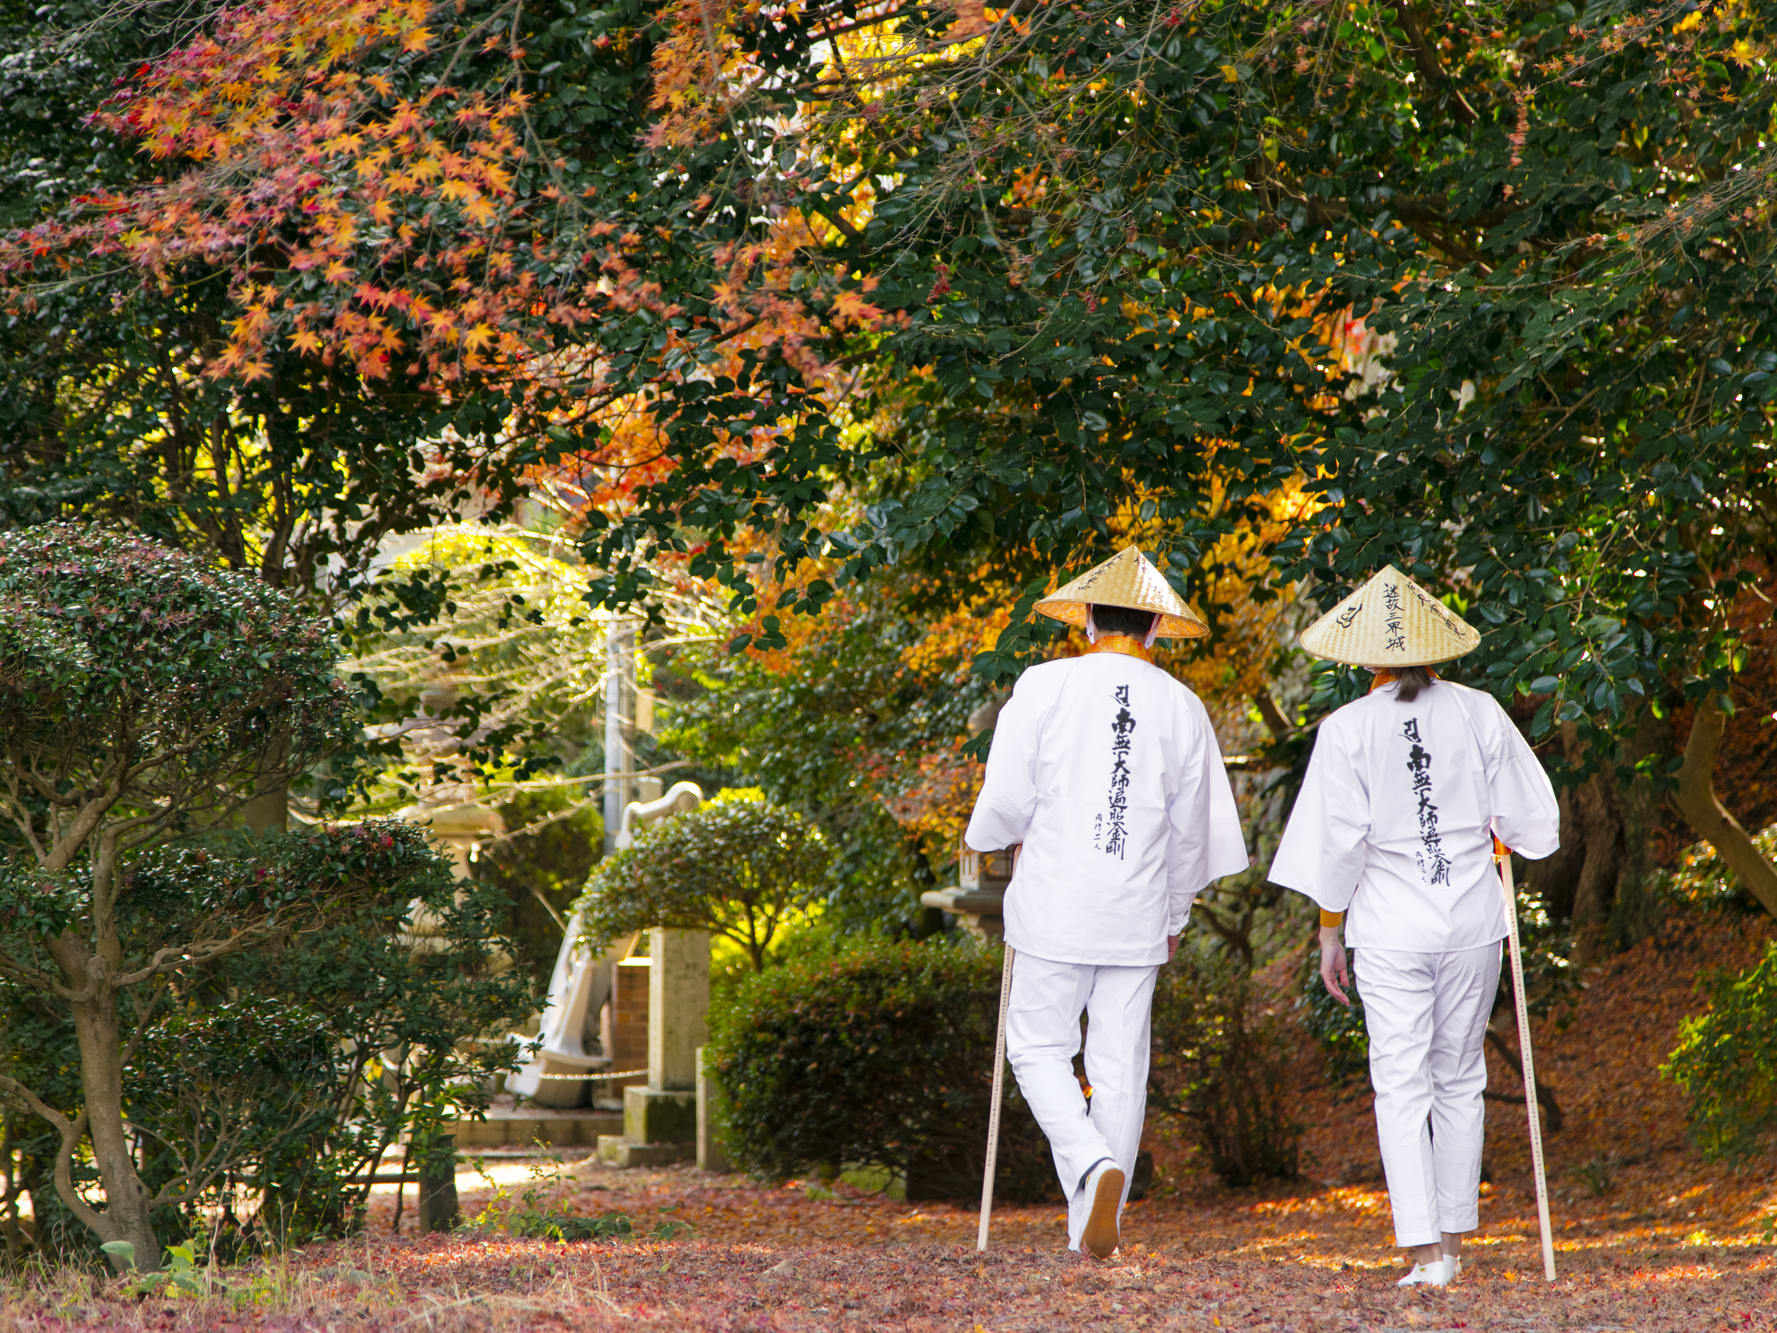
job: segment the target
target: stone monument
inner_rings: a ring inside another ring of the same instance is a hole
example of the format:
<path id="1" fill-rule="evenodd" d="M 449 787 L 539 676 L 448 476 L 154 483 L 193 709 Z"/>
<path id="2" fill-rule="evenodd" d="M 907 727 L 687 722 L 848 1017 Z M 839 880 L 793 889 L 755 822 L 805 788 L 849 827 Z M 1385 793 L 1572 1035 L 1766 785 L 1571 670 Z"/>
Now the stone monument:
<path id="1" fill-rule="evenodd" d="M 707 1034 L 709 939 L 707 931 L 655 928 L 648 932 L 649 995 L 648 1074 L 646 1086 L 623 1089 L 624 1134 L 600 1136 L 600 1157 L 617 1165 L 650 1165 L 692 1158 L 696 1145 L 698 1052 Z M 702 790 L 693 782 L 679 782 L 655 800 L 630 803 L 623 812 L 616 844 L 619 849 L 630 846 L 641 827 L 695 808 L 702 802 Z"/>
<path id="2" fill-rule="evenodd" d="M 966 930 L 983 939 L 997 940 L 1003 936 L 1004 895 L 1012 873 L 1012 853 L 1010 849 L 980 854 L 964 845 L 959 848 L 957 885 L 921 893 L 922 905 L 938 909 L 957 917 Z"/>

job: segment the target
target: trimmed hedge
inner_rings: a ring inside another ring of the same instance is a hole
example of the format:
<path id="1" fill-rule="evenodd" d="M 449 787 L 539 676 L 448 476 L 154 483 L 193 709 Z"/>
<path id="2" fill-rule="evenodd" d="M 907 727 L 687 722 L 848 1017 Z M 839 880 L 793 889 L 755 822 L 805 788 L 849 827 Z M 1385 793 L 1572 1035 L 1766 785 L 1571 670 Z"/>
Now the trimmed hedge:
<path id="1" fill-rule="evenodd" d="M 978 1199 L 984 1167 L 1002 952 L 968 941 L 846 941 L 829 952 L 799 957 L 746 978 L 713 1012 L 708 1058 L 726 1104 L 729 1153 L 739 1165 L 764 1176 L 783 1178 L 837 1165 L 885 1168 L 906 1178 L 908 1198 Z M 1007 1071 L 995 1198 L 1026 1201 L 1059 1198 L 1049 1149 Z"/>

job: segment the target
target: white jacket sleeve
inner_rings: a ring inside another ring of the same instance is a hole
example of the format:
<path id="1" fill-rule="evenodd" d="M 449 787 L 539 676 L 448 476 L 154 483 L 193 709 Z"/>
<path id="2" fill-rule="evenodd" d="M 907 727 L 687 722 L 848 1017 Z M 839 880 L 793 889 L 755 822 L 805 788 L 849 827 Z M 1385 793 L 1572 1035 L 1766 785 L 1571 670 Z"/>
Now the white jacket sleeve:
<path id="1" fill-rule="evenodd" d="M 1231 785 L 1209 718 L 1200 706 L 1180 712 L 1174 751 L 1183 758 L 1178 786 L 1169 805 L 1169 834 L 1167 860 L 1168 906 L 1168 935 L 1177 935 L 1183 930 L 1195 898 L 1211 881 L 1246 869 L 1250 862 Z"/>
<path id="2" fill-rule="evenodd" d="M 986 767 L 984 780 L 964 836 L 966 845 L 977 852 L 996 851 L 1025 841 L 1036 806 L 1035 767 L 1038 718 L 1022 679 L 997 718 Z"/>
<path id="3" fill-rule="evenodd" d="M 1367 840 L 1371 827 L 1368 790 L 1342 727 L 1323 722 L 1300 790 L 1268 874 L 1270 881 L 1305 894 L 1327 912 L 1346 912 L 1355 895 L 1367 856 Z"/>
<path id="4" fill-rule="evenodd" d="M 1490 696 L 1494 726 L 1485 757 L 1494 834 L 1509 848 L 1532 860 L 1550 856 L 1559 846 L 1559 806 L 1551 782 L 1531 748 L 1498 701 Z"/>

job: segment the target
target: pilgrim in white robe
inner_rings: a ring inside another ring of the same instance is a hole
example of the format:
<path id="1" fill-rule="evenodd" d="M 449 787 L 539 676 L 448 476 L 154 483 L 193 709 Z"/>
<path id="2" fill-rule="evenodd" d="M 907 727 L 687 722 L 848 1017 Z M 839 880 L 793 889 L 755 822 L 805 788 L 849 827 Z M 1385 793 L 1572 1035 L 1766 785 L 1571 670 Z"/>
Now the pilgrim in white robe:
<path id="1" fill-rule="evenodd" d="M 1504 898 L 1492 852 L 1493 836 L 1532 860 L 1548 856 L 1558 847 L 1559 815 L 1552 783 L 1509 717 L 1491 694 L 1435 679 L 1411 703 L 1399 700 L 1397 684 L 1386 684 L 1323 719 L 1304 781 L 1269 873 L 1271 881 L 1302 892 L 1329 913 L 1346 913 L 1343 938 L 1355 954 L 1354 968 L 1367 1028 L 1379 1140 L 1399 1245 L 1418 1247 L 1476 1227 L 1486 1074 L 1483 1040 L 1498 984 L 1501 941 L 1507 933 Z"/>
<path id="2" fill-rule="evenodd" d="M 1149 1054 L 1149 1012 L 1157 966 L 1168 959 L 1167 937 L 1183 930 L 1194 898 L 1211 880 L 1243 870 L 1249 863 L 1233 795 L 1207 713 L 1193 692 L 1161 669 L 1134 655 L 1103 650 L 1027 669 L 998 718 L 983 785 L 965 835 L 968 846 L 982 852 L 1023 844 L 1004 905 L 1006 942 L 1016 951 L 1007 1025 L 1007 1052 L 1021 1091 L 1049 1140 L 1069 1210 L 1069 1245 L 1078 1250 L 1089 1207 L 1083 1187 L 1093 1168 L 1108 1158 L 1131 1178 L 1143 1123 Z M 1085 1069 L 1092 1091 L 1090 1110 L 1073 1073 L 1083 1011 L 1088 1015 Z"/>

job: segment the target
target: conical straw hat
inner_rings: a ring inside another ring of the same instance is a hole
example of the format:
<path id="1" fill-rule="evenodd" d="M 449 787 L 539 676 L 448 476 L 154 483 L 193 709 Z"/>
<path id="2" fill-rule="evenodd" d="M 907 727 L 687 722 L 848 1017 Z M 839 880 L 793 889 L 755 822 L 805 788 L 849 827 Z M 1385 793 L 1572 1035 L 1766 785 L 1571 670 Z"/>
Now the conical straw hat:
<path id="1" fill-rule="evenodd" d="M 1132 545 L 1035 604 L 1038 612 L 1077 627 L 1084 627 L 1088 605 L 1109 605 L 1156 613 L 1161 617 L 1156 637 L 1196 638 L 1209 634 L 1208 625 L 1186 605 L 1156 568 Z"/>
<path id="2" fill-rule="evenodd" d="M 1458 657 L 1478 647 L 1480 634 L 1392 565 L 1385 567 L 1302 633 L 1299 641 L 1307 651 L 1320 658 L 1361 667 L 1386 668 L 1433 664 Z"/>

